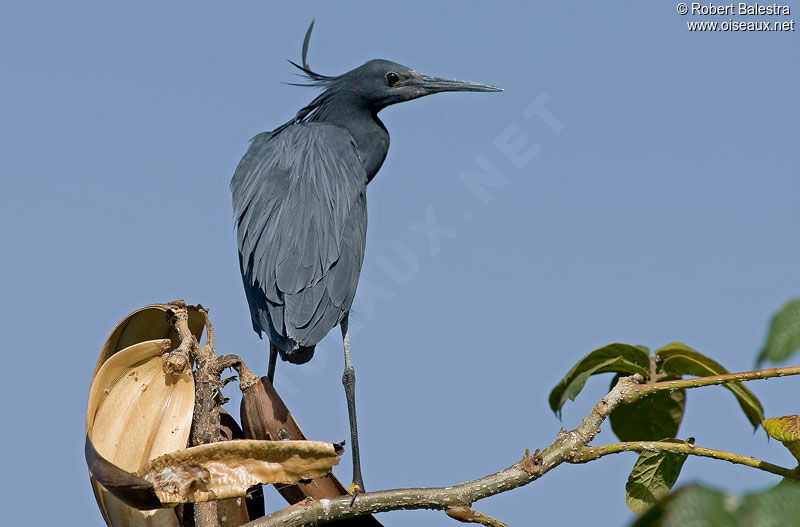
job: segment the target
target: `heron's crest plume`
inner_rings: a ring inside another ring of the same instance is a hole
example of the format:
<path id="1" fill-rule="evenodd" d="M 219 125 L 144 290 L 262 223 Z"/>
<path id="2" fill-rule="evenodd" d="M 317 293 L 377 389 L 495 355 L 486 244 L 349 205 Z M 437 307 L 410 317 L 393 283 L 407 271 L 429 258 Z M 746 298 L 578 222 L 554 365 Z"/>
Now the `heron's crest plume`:
<path id="1" fill-rule="evenodd" d="M 311 82 L 307 83 L 286 83 L 288 84 L 298 86 L 311 86 L 309 87 L 325 86 L 337 79 L 337 77 L 327 76 L 314 72 L 310 67 L 307 61 L 308 45 L 309 47 L 310 38 L 314 25 L 314 21 L 312 20 L 304 38 L 301 57 L 302 65 L 300 65 L 289 59 L 288 62 L 301 71 L 304 76 L 308 78 Z"/>
<path id="2" fill-rule="evenodd" d="M 301 58 L 302 66 L 291 60 L 286 60 L 303 73 L 301 74 L 310 80 L 306 83 L 285 83 L 289 85 L 308 87 L 319 87 L 327 89 L 331 87 L 339 78 L 338 76 L 327 76 L 312 71 L 307 61 L 307 55 L 310 38 L 314 25 L 313 19 L 308 28 L 303 42 Z M 271 135 L 275 136 L 287 127 L 294 124 L 313 120 L 314 115 L 331 95 L 327 90 L 318 96 L 307 105 L 298 111 L 295 117 L 272 131 Z"/>

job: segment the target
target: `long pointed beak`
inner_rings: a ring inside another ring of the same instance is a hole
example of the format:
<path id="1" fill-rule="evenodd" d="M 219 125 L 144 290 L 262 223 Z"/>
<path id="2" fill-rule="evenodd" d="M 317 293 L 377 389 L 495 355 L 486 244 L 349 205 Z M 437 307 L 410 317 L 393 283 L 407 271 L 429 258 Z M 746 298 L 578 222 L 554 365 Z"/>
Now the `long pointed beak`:
<path id="1" fill-rule="evenodd" d="M 416 84 L 429 94 L 451 91 L 480 92 L 502 92 L 503 88 L 475 82 L 432 77 L 421 75 L 416 79 Z"/>

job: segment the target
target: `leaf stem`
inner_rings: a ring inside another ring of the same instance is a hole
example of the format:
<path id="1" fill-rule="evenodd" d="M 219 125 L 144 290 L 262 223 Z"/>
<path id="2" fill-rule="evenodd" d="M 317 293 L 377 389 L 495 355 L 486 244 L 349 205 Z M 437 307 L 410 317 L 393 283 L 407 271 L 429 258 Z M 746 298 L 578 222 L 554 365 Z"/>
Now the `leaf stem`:
<path id="1" fill-rule="evenodd" d="M 446 509 L 445 513 L 449 516 L 463 523 L 477 523 L 489 527 L 509 527 L 507 524 L 492 517 L 474 510 L 468 506 L 457 506 Z"/>
<path id="2" fill-rule="evenodd" d="M 647 384 L 655 384 L 658 378 L 657 367 L 657 357 L 652 354 L 649 358 L 649 364 L 650 368 L 649 375 L 647 382 Z"/>
<path id="3" fill-rule="evenodd" d="M 484 514 L 476 511 L 474 517 L 472 521 L 474 523 L 478 523 L 485 526 L 490 527 L 509 527 L 507 524 L 490 516 Z"/>
<path id="4" fill-rule="evenodd" d="M 782 476 L 786 478 L 796 480 L 800 479 L 800 472 L 796 469 L 789 469 L 758 459 L 733 453 L 701 447 L 688 443 L 682 443 L 663 441 L 635 441 L 615 443 L 599 446 L 585 446 L 578 450 L 569 462 L 574 463 L 585 463 L 607 455 L 623 452 L 666 452 L 712 458 L 747 466 Z"/>

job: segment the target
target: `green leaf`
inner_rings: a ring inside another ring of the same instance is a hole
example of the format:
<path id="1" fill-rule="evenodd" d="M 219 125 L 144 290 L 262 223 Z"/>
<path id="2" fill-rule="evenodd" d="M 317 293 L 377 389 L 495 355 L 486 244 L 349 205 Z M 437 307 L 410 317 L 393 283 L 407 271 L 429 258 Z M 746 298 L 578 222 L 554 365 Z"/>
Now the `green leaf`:
<path id="1" fill-rule="evenodd" d="M 787 478 L 783 478 L 775 487 L 779 488 L 787 486 L 800 488 L 800 481 L 792 480 Z"/>
<path id="2" fill-rule="evenodd" d="M 712 527 L 723 526 L 732 527 L 736 525 L 736 517 L 726 504 L 727 496 L 722 492 L 695 484 L 686 486 L 680 489 L 648 510 L 646 514 L 633 524 L 633 527 L 684 527 L 688 525 L 695 527 Z"/>
<path id="3" fill-rule="evenodd" d="M 621 441 L 656 441 L 666 437 L 676 437 L 683 416 L 685 404 L 685 389 L 668 392 L 664 391 L 655 393 L 632 403 L 619 405 L 610 415 L 609 419 L 612 430 Z M 612 388 L 621 376 L 617 374 L 611 382 Z M 671 378 L 663 380 L 674 380 Z"/>
<path id="4" fill-rule="evenodd" d="M 552 390 L 549 397 L 550 408 L 559 415 L 561 409 L 568 399 L 573 400 L 579 394 L 589 377 L 596 374 L 610 372 L 631 374 L 639 373 L 647 377 L 649 370 L 649 356 L 647 352 L 637 347 L 619 343 L 614 343 L 595 350 L 583 357 Z"/>
<path id="5" fill-rule="evenodd" d="M 780 362 L 785 360 L 800 349 L 800 298 L 791 300 L 783 306 L 773 318 L 771 322 L 766 344 L 757 359 L 759 364 L 765 360 L 773 362 Z"/>
<path id="6" fill-rule="evenodd" d="M 634 523 L 633 527 L 716 527 L 778 527 L 797 526 L 800 522 L 800 485 L 796 484 L 780 484 L 768 490 L 740 497 L 730 495 L 718 490 L 697 485 L 689 485 L 678 490 L 652 508 Z"/>
<path id="7" fill-rule="evenodd" d="M 766 419 L 761 423 L 769 436 L 782 442 L 789 442 L 800 441 L 800 415 L 789 415 L 785 416 Z"/>
<path id="8" fill-rule="evenodd" d="M 769 436 L 782 442 L 798 461 L 800 461 L 800 415 L 789 415 L 787 416 L 778 417 L 763 420 L 762 425 Z"/>
<path id="9" fill-rule="evenodd" d="M 625 488 L 626 492 L 626 504 L 634 512 L 641 515 L 660 500 L 667 496 L 677 480 L 688 454 L 681 454 L 661 452 L 642 452 L 637 460 L 630 474 Z M 666 439 L 665 441 L 680 443 L 685 442 L 675 439 Z"/>
<path id="10" fill-rule="evenodd" d="M 744 526 L 773 527 L 783 527 L 800 524 L 800 485 L 796 484 L 778 485 L 766 491 L 753 495 L 745 496 L 737 512 L 739 519 L 739 525 Z"/>
<path id="11" fill-rule="evenodd" d="M 654 354 L 662 360 L 661 370 L 667 374 L 673 376 L 691 375 L 698 376 L 709 376 L 727 374 L 728 370 L 712 359 L 679 342 L 675 342 L 656 350 Z M 724 387 L 731 391 L 736 397 L 743 411 L 752 425 L 756 428 L 764 418 L 763 407 L 756 396 L 740 382 L 724 384 Z"/>

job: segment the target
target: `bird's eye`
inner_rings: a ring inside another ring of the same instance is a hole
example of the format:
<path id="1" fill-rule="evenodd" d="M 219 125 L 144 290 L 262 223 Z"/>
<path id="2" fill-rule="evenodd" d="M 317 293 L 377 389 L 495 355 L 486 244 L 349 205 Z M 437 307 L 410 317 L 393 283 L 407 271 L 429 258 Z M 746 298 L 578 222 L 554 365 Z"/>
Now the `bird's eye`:
<path id="1" fill-rule="evenodd" d="M 398 82 L 400 78 L 398 74 L 390 71 L 385 76 L 388 83 L 391 86 Z"/>

